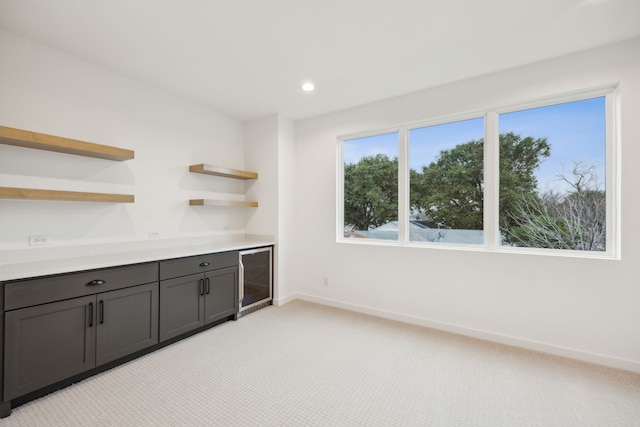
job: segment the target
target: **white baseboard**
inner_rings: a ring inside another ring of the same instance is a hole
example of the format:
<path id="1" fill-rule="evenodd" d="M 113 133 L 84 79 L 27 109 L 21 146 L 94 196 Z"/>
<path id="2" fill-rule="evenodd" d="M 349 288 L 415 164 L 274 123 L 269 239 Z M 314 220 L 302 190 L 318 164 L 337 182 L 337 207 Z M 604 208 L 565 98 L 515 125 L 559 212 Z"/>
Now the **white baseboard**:
<path id="1" fill-rule="evenodd" d="M 273 299 L 273 305 L 277 306 L 281 306 L 286 304 L 297 299 L 303 299 L 301 298 L 297 298 L 295 294 L 286 295 L 288 296 Z"/>
<path id="2" fill-rule="evenodd" d="M 461 335 L 536 351 L 548 354 L 565 357 L 582 361 L 624 370 L 640 373 L 640 362 L 616 358 L 612 357 L 549 344 L 465 327 L 456 325 L 379 309 L 301 293 L 296 293 L 285 298 L 287 302 L 297 299 L 375 316 Z"/>

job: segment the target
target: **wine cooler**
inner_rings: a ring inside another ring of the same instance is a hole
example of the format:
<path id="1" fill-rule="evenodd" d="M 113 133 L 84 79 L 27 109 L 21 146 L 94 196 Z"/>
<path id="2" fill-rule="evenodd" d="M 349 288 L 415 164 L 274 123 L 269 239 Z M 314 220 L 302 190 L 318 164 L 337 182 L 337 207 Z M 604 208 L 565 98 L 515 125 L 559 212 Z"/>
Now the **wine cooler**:
<path id="1" fill-rule="evenodd" d="M 273 247 L 262 248 L 240 251 L 240 260 L 239 265 L 240 269 L 239 278 L 240 285 L 239 300 L 239 317 L 264 307 L 272 303 L 273 295 L 273 275 L 272 271 L 273 255 L 272 251 Z"/>

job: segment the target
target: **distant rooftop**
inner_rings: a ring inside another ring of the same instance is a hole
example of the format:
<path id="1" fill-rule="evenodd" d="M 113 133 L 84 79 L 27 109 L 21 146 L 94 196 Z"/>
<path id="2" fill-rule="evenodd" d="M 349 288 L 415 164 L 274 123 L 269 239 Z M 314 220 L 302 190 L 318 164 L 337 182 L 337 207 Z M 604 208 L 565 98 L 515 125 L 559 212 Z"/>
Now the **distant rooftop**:
<path id="1" fill-rule="evenodd" d="M 409 227 L 409 231 L 410 241 L 419 242 L 426 242 L 460 244 L 476 244 L 481 245 L 484 243 L 483 236 L 483 230 L 442 229 L 434 228 L 430 228 L 422 224 L 410 220 Z M 347 237 L 366 238 L 384 240 L 398 240 L 398 221 L 392 221 L 373 229 L 362 231 L 352 231 L 344 235 Z"/>

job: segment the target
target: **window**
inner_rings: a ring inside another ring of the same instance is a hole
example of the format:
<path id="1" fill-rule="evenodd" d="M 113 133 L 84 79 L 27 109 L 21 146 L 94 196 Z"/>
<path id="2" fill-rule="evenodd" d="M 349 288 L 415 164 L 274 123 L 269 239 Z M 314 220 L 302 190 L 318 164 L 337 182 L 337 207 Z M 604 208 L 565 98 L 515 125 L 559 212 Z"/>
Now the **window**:
<path id="1" fill-rule="evenodd" d="M 409 240 L 417 242 L 433 242 L 479 244 L 483 244 L 484 156 L 484 120 L 479 118 L 411 129 L 409 133 L 410 199 Z"/>
<path id="2" fill-rule="evenodd" d="M 619 257 L 616 184 L 618 174 L 614 127 L 614 89 L 609 88 L 576 95 L 502 109 L 484 111 L 474 115 L 404 126 L 389 131 L 339 138 L 338 155 L 342 166 L 338 186 L 338 240 L 359 243 L 374 242 L 416 246 L 474 248 L 495 250 L 608 257 Z"/>
<path id="3" fill-rule="evenodd" d="M 387 133 L 343 141 L 344 170 L 343 174 L 344 182 L 344 237 L 355 238 L 366 238 L 392 240 L 398 240 L 398 132 Z"/>
<path id="4" fill-rule="evenodd" d="M 606 251 L 606 192 L 605 185 L 606 149 L 605 96 L 505 113 L 499 115 L 500 141 L 500 191 L 499 200 L 500 230 L 503 245 L 522 247 L 592 251 Z"/>

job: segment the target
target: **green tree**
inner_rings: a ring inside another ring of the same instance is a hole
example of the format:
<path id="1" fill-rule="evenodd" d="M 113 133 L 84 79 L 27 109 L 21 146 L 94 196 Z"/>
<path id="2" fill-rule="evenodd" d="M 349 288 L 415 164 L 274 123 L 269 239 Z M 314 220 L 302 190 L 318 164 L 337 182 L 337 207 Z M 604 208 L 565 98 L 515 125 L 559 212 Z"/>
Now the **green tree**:
<path id="1" fill-rule="evenodd" d="M 484 183 L 483 140 L 479 139 L 460 144 L 449 150 L 442 151 L 436 160 L 427 166 L 423 166 L 422 172 L 410 171 L 411 193 L 410 199 L 412 210 L 421 212 L 428 221 L 441 228 L 470 229 L 483 229 L 483 195 Z M 513 222 L 509 215 L 513 210 L 513 201 L 516 195 L 527 194 L 535 194 L 537 183 L 535 172 L 543 160 L 550 155 L 550 146 L 545 138 L 522 137 L 513 133 L 506 133 L 499 136 L 500 168 L 500 225 L 508 228 Z"/>
<path id="2" fill-rule="evenodd" d="M 344 224 L 351 226 L 357 230 L 367 230 L 397 219 L 398 203 L 398 158 L 389 159 L 386 155 L 379 154 L 374 156 L 364 156 L 358 163 L 344 164 Z"/>
<path id="3" fill-rule="evenodd" d="M 483 229 L 483 140 L 473 140 L 448 150 L 442 151 L 436 161 L 423 168 L 422 173 L 412 171 L 410 175 L 411 194 L 410 199 L 412 209 L 421 211 L 427 219 L 435 225 L 441 228 L 472 229 Z"/>
<path id="4" fill-rule="evenodd" d="M 517 225 L 512 215 L 516 210 L 515 202 L 524 196 L 533 198 L 537 198 L 537 180 L 534 174 L 544 159 L 550 156 L 551 147 L 546 138 L 537 138 L 527 137 L 523 138 L 519 135 L 510 132 L 500 135 L 499 152 L 500 156 L 499 211 L 499 222 L 501 230 L 505 231 Z"/>

